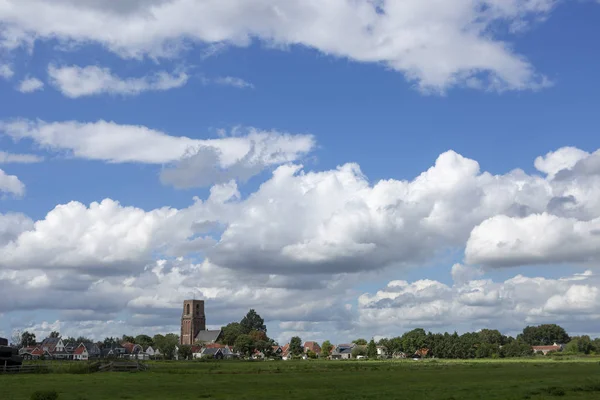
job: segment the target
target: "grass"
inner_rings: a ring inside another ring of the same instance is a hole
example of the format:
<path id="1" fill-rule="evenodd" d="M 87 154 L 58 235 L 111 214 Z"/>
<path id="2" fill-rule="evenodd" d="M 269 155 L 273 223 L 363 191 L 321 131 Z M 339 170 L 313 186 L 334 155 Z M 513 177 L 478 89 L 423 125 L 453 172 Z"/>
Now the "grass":
<path id="1" fill-rule="evenodd" d="M 150 362 L 150 371 L 138 373 L 108 373 L 82 374 L 58 373 L 35 375 L 12 375 L 0 376 L 0 397 L 7 400 L 29 399 L 36 390 L 57 390 L 60 400 L 131 399 L 323 399 L 429 399 L 433 400 L 494 399 L 502 400 L 519 399 L 585 399 L 600 398 L 600 364 L 597 359 L 572 360 L 532 359 L 527 360 L 473 361 L 340 361 L 254 362 Z"/>

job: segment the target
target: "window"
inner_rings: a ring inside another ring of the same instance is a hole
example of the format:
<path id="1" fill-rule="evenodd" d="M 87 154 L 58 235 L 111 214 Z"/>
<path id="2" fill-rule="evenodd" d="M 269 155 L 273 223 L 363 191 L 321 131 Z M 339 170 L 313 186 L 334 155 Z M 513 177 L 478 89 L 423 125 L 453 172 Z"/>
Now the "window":
<path id="1" fill-rule="evenodd" d="M 186 304 L 186 314 L 190 314 L 190 305 L 188 304 Z"/>

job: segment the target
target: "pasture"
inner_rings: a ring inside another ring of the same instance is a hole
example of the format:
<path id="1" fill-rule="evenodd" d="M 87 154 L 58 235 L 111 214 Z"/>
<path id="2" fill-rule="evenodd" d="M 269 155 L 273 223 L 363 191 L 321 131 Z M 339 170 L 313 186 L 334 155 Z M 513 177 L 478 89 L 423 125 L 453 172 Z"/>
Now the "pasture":
<path id="1" fill-rule="evenodd" d="M 147 372 L 75 374 L 65 372 L 33 375 L 0 375 L 0 398 L 4 400 L 26 400 L 35 390 L 50 389 L 59 392 L 59 400 L 134 399 L 314 399 L 438 399 L 443 400 L 484 399 L 488 400 L 531 399 L 600 399 L 600 362 L 596 359 L 555 360 L 534 358 L 530 360 L 443 361 L 439 360 L 409 361 L 274 361 L 248 362 L 223 361 L 199 362 L 159 362 L 149 363 L 150 368 Z"/>

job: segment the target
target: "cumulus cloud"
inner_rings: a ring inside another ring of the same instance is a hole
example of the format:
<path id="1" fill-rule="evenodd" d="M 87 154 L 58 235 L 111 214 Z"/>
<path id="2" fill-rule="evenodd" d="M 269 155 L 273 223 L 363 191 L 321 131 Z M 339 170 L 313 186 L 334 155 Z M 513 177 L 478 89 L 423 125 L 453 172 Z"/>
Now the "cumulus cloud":
<path id="1" fill-rule="evenodd" d="M 55 270 L 0 270 L 0 288 L 6 296 L 6 300 L 0 304 L 0 312 L 43 309 L 50 303 L 54 311 L 60 312 L 61 320 L 65 322 L 62 333 L 86 323 L 90 328 L 89 336 L 102 338 L 117 329 L 116 335 L 132 332 L 145 333 L 177 332 L 181 310 L 182 301 L 192 297 L 206 299 L 207 325 L 215 328 L 242 318 L 250 307 L 257 309 L 269 323 L 270 332 L 277 336 L 277 325 L 291 321 L 305 321 L 305 327 L 313 326 L 317 323 L 332 323 L 341 318 L 347 319 L 349 315 L 342 310 L 333 314 L 331 310 L 339 310 L 345 297 L 344 290 L 356 280 L 337 277 L 326 285 L 300 288 L 285 285 L 274 275 L 249 274 L 234 272 L 206 262 L 195 264 L 181 259 L 169 261 L 163 260 L 148 264 L 143 270 L 117 277 L 87 277 L 81 274 L 79 281 L 74 279 L 76 271 L 65 273 Z M 126 312 L 130 315 L 126 321 L 118 321 L 116 315 Z M 103 316 L 108 319 L 107 326 L 99 325 Z M 72 302 L 73 293 L 77 293 L 78 302 Z M 32 282 L 34 277 L 40 277 L 37 282 Z M 296 327 L 300 324 L 286 323 Z"/>
<path id="2" fill-rule="evenodd" d="M 117 163 L 133 162 L 155 164 L 168 164 L 161 176 L 163 182 L 179 187 L 201 186 L 240 178 L 244 180 L 254 175 L 267 167 L 297 160 L 312 150 L 315 144 L 312 135 L 294 135 L 272 131 L 262 131 L 251 128 L 246 131 L 245 135 L 205 140 L 171 136 L 165 133 L 142 126 L 122 125 L 112 122 L 100 121 L 93 123 L 86 123 L 71 121 L 50 123 L 42 121 L 18 120 L 0 123 L 0 131 L 16 140 L 30 139 L 43 148 L 56 151 L 65 151 L 75 157 Z"/>
<path id="3" fill-rule="evenodd" d="M 467 262 L 495 266 L 508 266 L 551 263 L 586 262 L 598 261 L 600 257 L 600 218 L 588 221 L 578 221 L 574 219 L 561 218 L 547 213 L 530 215 L 524 218 L 513 218 L 505 216 L 496 216 L 485 221 L 480 225 L 474 228 L 467 243 L 465 254 Z"/>
<path id="4" fill-rule="evenodd" d="M 371 270 L 393 265 L 411 264 L 430 258 L 442 249 L 463 247 L 472 228 L 491 216 L 504 213 L 514 215 L 544 210 L 548 201 L 548 183 L 543 179 L 516 171 L 500 176 L 480 172 L 478 163 L 450 151 L 440 155 L 434 166 L 411 181 L 384 180 L 371 184 L 356 164 L 346 164 L 334 170 L 319 172 L 307 172 L 297 165 L 280 166 L 271 179 L 262 184 L 258 191 L 244 199 L 237 199 L 235 187 L 229 189 L 230 196 L 220 205 L 199 203 L 192 208 L 198 221 L 218 218 L 226 227 L 217 245 L 206 253 L 214 263 L 228 267 L 270 271 L 285 271 L 290 274 L 306 271 L 325 273 Z"/>
<path id="5" fill-rule="evenodd" d="M 370 182 L 356 164 L 346 164 L 332 170 L 316 172 L 291 164 L 281 166 L 253 193 L 243 196 L 234 180 L 213 186 L 207 198 L 198 198 L 188 207 L 176 210 L 169 208 L 146 211 L 109 200 L 87 206 L 76 202 L 58 206 L 37 223 L 21 217 L 9 217 L 23 222 L 0 222 L 0 292 L 15 294 L 0 306 L 0 312 L 39 307 L 53 297 L 57 309 L 69 311 L 60 318 L 72 318 L 73 303 L 66 291 L 81 292 L 77 305 L 81 310 L 97 310 L 111 315 L 125 309 L 135 317 L 128 323 L 137 326 L 176 326 L 181 300 L 191 297 L 210 299 L 215 325 L 239 319 L 251 304 L 277 323 L 281 337 L 303 331 L 316 336 L 330 328 L 354 336 L 371 326 L 384 336 L 394 327 L 431 327 L 462 326 L 466 329 L 494 326 L 521 329 L 525 323 L 565 321 L 578 329 L 598 317 L 590 306 L 597 300 L 598 278 L 591 272 L 559 279 L 529 278 L 519 275 L 504 282 L 491 282 L 477 265 L 452 266 L 453 285 L 430 279 L 410 283 L 398 279 L 377 293 L 360 296 L 358 315 L 351 305 L 358 296 L 351 288 L 372 276 L 377 269 L 388 275 L 405 266 L 416 266 L 450 250 L 465 251 L 466 262 L 489 267 L 560 262 L 576 264 L 598 260 L 599 178 L 594 172 L 593 153 L 567 165 L 555 174 L 529 175 L 518 169 L 499 176 L 481 171 L 477 162 L 450 151 L 440 154 L 434 165 L 413 179 Z M 108 150 L 89 146 L 97 154 L 108 154 Z M 321 330 L 311 323 L 330 324 Z M 167 144 L 173 138 L 157 136 Z"/>
<path id="6" fill-rule="evenodd" d="M 545 156 L 540 156 L 536 158 L 534 164 L 536 169 L 550 176 L 553 176 L 561 170 L 573 168 L 577 162 L 589 156 L 589 153 L 574 147 L 564 147 L 559 150 L 547 153 Z"/>
<path id="7" fill-rule="evenodd" d="M 19 197 L 24 195 L 25 191 L 25 184 L 19 180 L 18 176 L 10 175 L 6 174 L 3 170 L 0 169 L 0 194 L 11 194 Z"/>
<path id="8" fill-rule="evenodd" d="M 122 239 L 123 252 L 143 262 L 158 243 L 151 240 L 154 230 L 171 239 L 161 249 L 165 254 L 180 256 L 198 253 L 219 266 L 231 269 L 285 275 L 347 273 L 413 265 L 430 260 L 445 250 L 461 250 L 466 246 L 466 262 L 494 266 L 566 262 L 578 263 L 596 260 L 599 227 L 598 186 L 585 186 L 589 181 L 578 179 L 555 182 L 554 178 L 528 175 L 518 169 L 501 176 L 481 172 L 478 163 L 451 151 L 440 155 L 433 166 L 411 181 L 385 180 L 371 183 L 356 164 L 346 164 L 334 170 L 319 172 L 304 171 L 300 165 L 279 166 L 255 193 L 242 197 L 234 180 L 213 186 L 206 200 L 198 199 L 186 209 L 168 211 L 173 218 L 153 218 L 146 215 L 165 215 L 163 210 L 144 211 L 135 209 L 134 221 L 143 244 L 131 242 L 138 251 L 130 251 Z M 94 152 L 94 157 L 130 157 L 136 155 L 165 157 L 172 137 L 142 130 L 141 134 L 167 145 L 153 147 L 152 140 L 139 140 L 149 148 L 114 147 L 115 151 L 85 142 L 85 136 L 53 136 L 54 126 L 46 132 L 44 127 L 33 136 L 43 143 L 66 143 L 77 152 Z M 78 203 L 56 207 L 39 227 L 45 227 L 50 217 L 63 219 L 61 226 L 72 226 L 71 214 L 60 210 L 73 208 L 83 216 L 95 215 L 89 226 L 103 219 L 125 220 L 117 203 L 106 199 L 99 207 L 111 212 L 98 213 Z M 190 156 L 190 164 L 181 166 L 191 171 L 203 170 L 218 162 L 214 154 L 201 153 Z M 242 162 L 230 165 L 231 171 L 208 174 L 217 180 L 231 179 L 231 174 L 244 179 L 243 171 L 252 171 L 253 164 Z M 68 240 L 53 233 L 57 246 L 68 246 L 61 257 L 87 254 Z M 182 187 L 209 183 L 192 174 L 172 184 Z M 42 251 L 32 251 L 28 240 L 22 239 L 22 255 L 29 257 Z M 578 206 L 572 209 L 556 200 L 570 195 Z M 251 152 L 248 159 L 269 160 L 266 155 L 257 156 Z M 107 248 L 95 246 L 108 252 L 109 244 L 121 236 L 116 235 L 107 240 Z M 290 159 L 277 158 L 264 164 L 284 163 Z M 152 223 L 140 225 L 136 218 L 149 219 Z M 265 144 L 262 148 L 285 147 L 279 142 L 275 145 Z M 162 179 L 173 179 L 166 169 Z M 45 263 L 52 263 L 53 257 L 46 254 Z M 79 232 L 74 237 L 78 243 L 83 234 Z M 292 154 L 293 144 L 283 154 Z M 21 253 L 11 249 L 12 258 Z M 175 229 L 173 219 L 182 224 Z M 127 262 L 126 258 L 113 261 Z"/>
<path id="9" fill-rule="evenodd" d="M 7 214 L 0 214 L 0 246 L 2 246 L 17 238 L 22 232 L 32 229 L 34 224 L 32 220 L 24 214 L 18 213 L 9 213 Z"/>
<path id="10" fill-rule="evenodd" d="M 18 86 L 17 90 L 22 93 L 32 93 L 36 91 L 43 90 L 44 84 L 42 81 L 34 77 L 28 77 L 21 81 Z"/>
<path id="11" fill-rule="evenodd" d="M 253 84 L 244 80 L 240 78 L 228 76 L 226 77 L 220 77 L 215 79 L 214 82 L 218 84 L 227 86 L 231 86 L 242 89 L 247 88 L 254 88 Z"/>
<path id="12" fill-rule="evenodd" d="M 51 80 L 51 84 L 69 98 L 74 98 L 104 94 L 112 94 L 130 96 L 136 95 L 148 91 L 164 91 L 184 86 L 190 77 L 184 72 L 173 74 L 163 71 L 148 76 L 131 78 L 122 78 L 112 73 L 110 69 L 96 66 L 81 67 L 77 66 L 65 66 L 59 67 L 51 64 L 48 68 L 48 73 Z"/>
<path id="13" fill-rule="evenodd" d="M 0 151 L 0 164 L 17 163 L 35 163 L 43 161 L 43 158 L 39 156 L 31 154 L 17 154 Z"/>
<path id="14" fill-rule="evenodd" d="M 1 64 L 0 62 L 0 78 L 7 80 L 11 79 L 14 75 L 14 72 L 12 68 L 9 64 Z"/>
<path id="15" fill-rule="evenodd" d="M 247 47 L 254 39 L 276 47 L 299 45 L 315 49 L 321 53 L 360 62 L 379 63 L 402 73 L 408 80 L 415 81 L 422 90 L 442 91 L 456 85 L 503 90 L 517 90 L 543 87 L 548 83 L 522 55 L 517 54 L 499 36 L 529 26 L 530 21 L 542 19 L 550 13 L 555 0 L 495 0 L 459 1 L 411 0 L 399 2 L 366 1 L 333 1 L 324 6 L 321 2 L 261 0 L 224 2 L 215 0 L 199 2 L 188 0 L 121 1 L 113 2 L 62 0 L 1 0 L 0 5 L 0 20 L 7 29 L 3 34 L 5 47 L 14 48 L 20 43 L 57 38 L 63 42 L 87 43 L 95 42 L 124 57 L 175 57 L 194 43 L 210 46 L 222 44 Z"/>
<path id="16" fill-rule="evenodd" d="M 141 268 L 151 260 L 151 253 L 160 249 L 165 243 L 179 235 L 187 236 L 183 225 L 177 225 L 177 211 L 169 208 L 158 209 L 148 212 L 132 207 L 124 207 L 112 200 L 105 200 L 100 203 L 92 203 L 89 207 L 77 202 L 60 205 L 48 213 L 45 219 L 36 222 L 32 229 L 22 232 L 14 239 L 0 248 L 0 268 L 42 269 L 47 268 L 77 269 L 92 274 L 112 274 Z M 178 229 L 170 225 L 175 223 Z"/>
<path id="17" fill-rule="evenodd" d="M 460 281 L 450 285 L 435 281 L 423 280 L 413 282 L 399 281 L 392 281 L 384 288 L 374 293 L 365 293 L 358 298 L 358 305 L 357 327 L 369 328 L 372 333 L 386 336 L 399 334 L 404 330 L 421 327 L 437 330 L 477 330 L 483 328 L 497 328 L 507 333 L 519 331 L 527 324 L 560 323 L 572 332 L 595 332 L 595 326 L 600 318 L 597 307 L 600 279 L 590 271 L 557 279 L 549 279 L 519 275 L 502 282 L 497 282 L 487 279 Z"/>

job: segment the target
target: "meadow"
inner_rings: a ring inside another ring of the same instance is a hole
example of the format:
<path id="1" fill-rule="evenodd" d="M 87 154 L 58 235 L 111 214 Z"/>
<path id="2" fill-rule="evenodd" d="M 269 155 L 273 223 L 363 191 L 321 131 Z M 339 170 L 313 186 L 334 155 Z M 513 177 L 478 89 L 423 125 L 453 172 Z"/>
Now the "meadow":
<path id="1" fill-rule="evenodd" d="M 438 399 L 442 400 L 483 399 L 489 400 L 530 399 L 600 399 L 600 363 L 597 358 L 579 359 L 545 359 L 533 358 L 529 360 L 446 361 L 436 360 L 410 361 L 273 361 L 247 362 L 223 361 L 199 362 L 151 362 L 146 372 L 77 374 L 66 373 L 64 368 L 56 373 L 32 375 L 0 375 L 0 399 L 6 400 L 29 399 L 35 390 L 57 390 L 60 400 L 133 399 L 376 399 Z"/>

